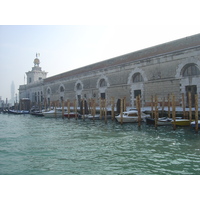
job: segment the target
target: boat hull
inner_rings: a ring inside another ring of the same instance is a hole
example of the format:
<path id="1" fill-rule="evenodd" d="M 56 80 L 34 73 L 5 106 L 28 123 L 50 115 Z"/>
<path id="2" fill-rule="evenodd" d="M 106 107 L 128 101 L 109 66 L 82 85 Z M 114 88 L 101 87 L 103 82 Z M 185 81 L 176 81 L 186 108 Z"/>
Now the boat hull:
<path id="1" fill-rule="evenodd" d="M 31 112 L 24 110 L 8 110 L 8 113 L 13 114 L 29 114 Z"/>
<path id="2" fill-rule="evenodd" d="M 194 120 L 193 122 L 190 123 L 192 124 L 190 124 L 192 128 L 196 128 L 196 124 Z M 198 128 L 200 128 L 200 120 L 198 120 Z"/>
<path id="3" fill-rule="evenodd" d="M 190 126 L 190 120 L 188 119 L 178 119 L 174 121 L 172 121 L 173 126 L 175 124 L 177 126 Z"/>
<path id="4" fill-rule="evenodd" d="M 69 113 L 64 113 L 64 117 L 69 118 L 77 118 L 75 117 L 80 118 L 81 118 L 81 115 L 79 113 L 71 112 Z"/>
<path id="5" fill-rule="evenodd" d="M 171 124 L 172 120 L 171 118 L 158 118 L 157 125 L 160 126 L 172 125 L 172 122 Z M 146 122 L 147 124 L 151 124 L 155 125 L 155 119 L 151 118 L 146 118 Z"/>
<path id="6" fill-rule="evenodd" d="M 138 117 L 122 117 L 123 124 L 124 123 L 134 123 L 138 122 Z M 118 122 L 121 122 L 121 116 L 117 116 L 115 117 Z"/>
<path id="7" fill-rule="evenodd" d="M 44 117 L 53 118 L 62 117 L 62 113 L 49 113 L 43 112 L 42 115 L 43 113 Z"/>
<path id="8" fill-rule="evenodd" d="M 97 114 L 93 116 L 93 115 L 90 114 L 86 117 L 89 119 L 94 120 L 92 119 L 98 120 L 102 119 L 103 121 L 105 118 L 105 116 L 100 117 L 100 114 Z M 106 117 L 107 119 L 111 119 L 113 117 L 111 115 L 107 115 Z"/>
<path id="9" fill-rule="evenodd" d="M 116 115 L 115 117 L 118 122 L 121 122 L 121 119 L 123 123 L 134 123 L 139 121 L 139 117 L 138 112 L 137 110 L 131 110 L 129 111 L 123 112 L 122 115 L 120 113 L 117 117 Z M 150 116 L 148 115 L 147 115 L 142 112 L 141 113 L 141 121 L 144 121 L 145 118 Z"/>
<path id="10" fill-rule="evenodd" d="M 31 115 L 38 116 L 44 116 L 42 112 L 36 111 L 32 112 L 30 112 Z"/>

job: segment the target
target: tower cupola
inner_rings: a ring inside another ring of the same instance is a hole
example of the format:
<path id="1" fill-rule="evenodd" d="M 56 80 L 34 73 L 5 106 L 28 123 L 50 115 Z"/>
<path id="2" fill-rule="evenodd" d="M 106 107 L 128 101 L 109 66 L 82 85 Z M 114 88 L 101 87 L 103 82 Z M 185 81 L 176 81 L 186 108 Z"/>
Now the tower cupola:
<path id="1" fill-rule="evenodd" d="M 33 62 L 34 63 L 34 67 L 32 67 L 32 70 L 28 72 L 26 72 L 27 78 L 27 84 L 31 84 L 42 80 L 45 78 L 46 78 L 47 74 L 47 72 L 43 71 L 42 70 L 40 66 L 39 67 L 40 63 L 40 59 L 39 61 L 38 56 L 41 54 L 37 53 L 36 52 L 36 57 Z"/>
<path id="2" fill-rule="evenodd" d="M 37 57 L 34 59 L 34 67 L 39 67 L 40 61 Z M 36 55 L 37 55 L 37 54 L 36 53 Z"/>

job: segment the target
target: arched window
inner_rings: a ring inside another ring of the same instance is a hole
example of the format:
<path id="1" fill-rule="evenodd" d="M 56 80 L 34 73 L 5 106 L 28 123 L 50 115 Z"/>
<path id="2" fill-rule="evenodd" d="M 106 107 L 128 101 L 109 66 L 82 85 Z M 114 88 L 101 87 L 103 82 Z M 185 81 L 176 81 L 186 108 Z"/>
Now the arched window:
<path id="1" fill-rule="evenodd" d="M 139 82 L 143 82 L 144 81 L 142 75 L 139 73 L 135 73 L 132 77 L 133 83 Z"/>
<path id="2" fill-rule="evenodd" d="M 78 89 L 76 90 L 81 90 L 82 88 L 82 86 L 79 82 L 76 87 Z"/>
<path id="3" fill-rule="evenodd" d="M 47 94 L 50 94 L 50 88 L 47 89 Z"/>
<path id="4" fill-rule="evenodd" d="M 182 74 L 183 76 L 184 77 L 198 75 L 200 75 L 200 71 L 197 67 L 196 64 L 192 63 L 188 64 L 184 66 Z"/>
<path id="5" fill-rule="evenodd" d="M 60 92 L 64 92 L 64 87 L 62 85 L 60 88 Z"/>
<path id="6" fill-rule="evenodd" d="M 99 82 L 99 86 L 102 87 L 108 86 L 107 85 L 107 84 L 105 80 L 106 79 L 101 79 Z"/>
<path id="7" fill-rule="evenodd" d="M 37 102 L 37 92 L 35 92 L 35 102 Z"/>

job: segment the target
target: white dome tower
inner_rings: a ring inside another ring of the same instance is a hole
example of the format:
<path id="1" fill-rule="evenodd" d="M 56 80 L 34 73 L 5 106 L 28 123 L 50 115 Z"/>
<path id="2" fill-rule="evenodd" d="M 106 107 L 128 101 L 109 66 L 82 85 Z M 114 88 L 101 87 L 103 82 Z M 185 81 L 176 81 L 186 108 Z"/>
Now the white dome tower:
<path id="1" fill-rule="evenodd" d="M 40 65 L 39 67 L 40 63 L 40 60 L 38 58 L 39 54 L 37 52 L 36 55 L 36 59 L 35 57 L 33 64 L 34 62 L 34 67 L 32 67 L 32 70 L 28 72 L 26 72 L 27 78 L 27 84 L 31 84 L 42 80 L 42 79 L 46 78 L 48 72 L 42 71 Z"/>

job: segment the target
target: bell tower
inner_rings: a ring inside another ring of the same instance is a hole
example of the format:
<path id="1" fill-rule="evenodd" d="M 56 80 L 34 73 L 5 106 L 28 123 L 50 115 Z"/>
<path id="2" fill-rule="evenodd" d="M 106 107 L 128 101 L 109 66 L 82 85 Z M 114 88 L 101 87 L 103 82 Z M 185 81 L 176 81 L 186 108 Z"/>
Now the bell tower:
<path id="1" fill-rule="evenodd" d="M 41 67 L 38 65 L 40 65 L 40 61 L 38 57 L 39 57 L 40 54 L 38 53 L 36 53 L 36 59 L 35 57 L 33 64 L 34 62 L 34 66 L 33 66 L 31 71 L 26 72 L 27 78 L 27 83 L 28 85 L 42 80 L 42 79 L 46 78 L 48 72 L 42 71 Z"/>

